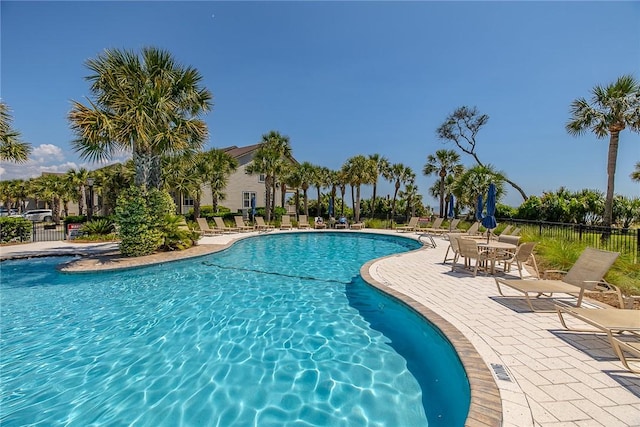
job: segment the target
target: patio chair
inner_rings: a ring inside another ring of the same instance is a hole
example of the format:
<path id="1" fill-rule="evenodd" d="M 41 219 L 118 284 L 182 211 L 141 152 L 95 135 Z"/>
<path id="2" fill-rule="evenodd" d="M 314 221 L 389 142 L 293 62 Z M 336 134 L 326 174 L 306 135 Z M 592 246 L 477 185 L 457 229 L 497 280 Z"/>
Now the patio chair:
<path id="1" fill-rule="evenodd" d="M 458 229 L 457 228 L 457 227 L 461 220 L 457 218 L 454 219 L 453 218 L 449 224 L 448 231 L 451 232 Z"/>
<path id="2" fill-rule="evenodd" d="M 265 223 L 263 217 L 255 217 L 254 220 L 256 224 L 256 229 L 259 231 L 266 231 L 273 230 L 275 227 L 273 225 Z"/>
<path id="3" fill-rule="evenodd" d="M 239 231 L 237 227 L 235 227 L 227 226 L 224 222 L 223 218 L 221 217 L 215 216 L 214 219 L 216 227 L 216 231 L 217 230 L 222 233 L 230 233 Z"/>
<path id="4" fill-rule="evenodd" d="M 310 229 L 310 227 L 307 215 L 299 215 L 298 224 L 298 229 Z"/>
<path id="5" fill-rule="evenodd" d="M 543 279 L 527 280 L 507 280 L 500 278 L 495 278 L 499 294 L 505 297 L 513 297 L 504 295 L 501 286 L 505 286 L 518 292 L 524 294 L 527 303 L 532 311 L 544 311 L 535 309 L 532 304 L 530 294 L 535 294 L 536 299 L 542 296 L 553 297 L 553 293 L 561 293 L 578 296 L 576 306 L 580 306 L 583 299 L 585 290 L 612 293 L 617 293 L 622 307 L 624 303 L 621 292 L 618 288 L 604 281 L 604 277 L 620 253 L 601 250 L 587 247 L 572 267 L 567 272 L 555 270 L 546 271 Z M 546 278 L 549 273 L 565 274 L 561 280 L 550 280 Z"/>
<path id="6" fill-rule="evenodd" d="M 196 218 L 196 220 L 200 230 L 200 233 L 204 236 L 211 235 L 215 235 L 221 233 L 219 230 L 210 228 L 206 218 Z"/>
<path id="7" fill-rule="evenodd" d="M 446 264 L 447 260 L 451 260 L 455 263 L 459 255 L 459 249 L 458 238 L 466 233 L 448 233 L 447 237 L 450 243 L 448 247 L 442 264 Z M 452 252 L 452 258 L 448 258 L 449 250 L 453 251 Z"/>
<path id="8" fill-rule="evenodd" d="M 396 231 L 401 232 L 407 232 L 416 231 L 416 230 L 418 226 L 419 217 L 415 216 L 417 217 L 411 217 L 407 225 L 401 226 L 397 226 L 395 227 Z"/>
<path id="9" fill-rule="evenodd" d="M 292 229 L 291 219 L 290 216 L 285 214 L 281 217 L 281 221 L 280 228 L 282 230 L 288 229 Z"/>
<path id="10" fill-rule="evenodd" d="M 351 229 L 356 230 L 360 230 L 363 228 L 365 228 L 365 223 L 361 221 L 361 222 L 351 224 L 350 227 Z"/>
<path id="11" fill-rule="evenodd" d="M 466 232 L 467 234 L 472 236 L 481 235 L 481 234 L 479 231 L 480 222 L 476 220 Z"/>
<path id="12" fill-rule="evenodd" d="M 519 227 L 515 227 L 517 228 L 513 229 L 511 233 L 509 234 L 513 236 L 518 236 L 520 234 L 521 228 Z"/>
<path id="13" fill-rule="evenodd" d="M 578 308 L 555 304 L 556 310 L 562 325 L 566 330 L 581 332 L 601 332 L 606 333 L 613 350 L 625 368 L 634 373 L 640 373 L 640 368 L 632 367 L 624 352 L 631 353 L 640 359 L 640 311 L 633 309 L 601 308 L 603 309 Z M 569 315 L 583 322 L 593 326 L 593 328 L 579 328 L 567 326 L 564 316 Z M 621 334 L 624 332 L 629 332 L 629 334 Z"/>
<path id="14" fill-rule="evenodd" d="M 314 219 L 314 229 L 324 229 L 326 228 L 326 224 L 323 218 L 319 216 Z"/>
<path id="15" fill-rule="evenodd" d="M 462 238 L 459 237 L 453 240 L 457 240 L 459 248 L 459 256 L 465 258 L 465 266 L 471 267 L 471 260 L 475 260 L 475 266 L 473 270 L 473 276 L 476 277 L 479 266 L 484 264 L 486 266 L 489 260 L 489 255 L 487 251 L 480 250 L 480 248 L 475 240 Z M 457 259 L 454 259 L 452 266 L 452 271 L 456 270 L 455 269 Z M 485 273 L 486 275 L 486 268 Z"/>
<path id="16" fill-rule="evenodd" d="M 444 228 L 442 228 L 442 224 L 444 220 L 444 218 L 437 217 L 434 221 L 431 226 L 424 228 L 417 229 L 417 231 L 433 234 L 443 234 L 449 231 L 448 229 Z"/>
<path id="17" fill-rule="evenodd" d="M 243 232 L 253 231 L 255 227 L 246 225 L 242 216 L 234 216 L 234 218 L 238 231 Z"/>
<path id="18" fill-rule="evenodd" d="M 533 252 L 536 242 L 526 242 L 519 245 L 516 250 L 515 253 L 505 252 L 497 254 L 497 260 L 503 263 L 505 272 L 509 272 L 513 263 L 517 265 L 520 277 L 522 280 L 522 272 L 523 266 L 530 258 L 532 261 L 532 267 L 535 273 L 535 278 L 539 278 L 539 273 Z M 503 237 L 509 237 L 508 235 Z"/>
<path id="19" fill-rule="evenodd" d="M 518 247 L 521 237 L 519 236 L 505 235 L 501 234 L 498 237 L 498 241 L 512 244 Z"/>
<path id="20" fill-rule="evenodd" d="M 502 231 L 500 234 L 500 236 L 504 236 L 509 235 L 514 228 L 512 225 L 507 225 Z"/>

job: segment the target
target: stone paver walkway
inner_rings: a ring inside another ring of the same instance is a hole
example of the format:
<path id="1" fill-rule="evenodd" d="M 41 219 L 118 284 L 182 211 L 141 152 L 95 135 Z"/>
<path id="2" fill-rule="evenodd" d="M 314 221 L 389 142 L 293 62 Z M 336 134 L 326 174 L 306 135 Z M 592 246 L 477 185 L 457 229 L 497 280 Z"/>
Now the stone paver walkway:
<path id="1" fill-rule="evenodd" d="M 436 248 L 427 248 L 378 260 L 370 265 L 368 275 L 380 284 L 410 297 L 439 315 L 458 329 L 473 345 L 493 374 L 500 392 L 504 426 L 600 426 L 604 427 L 625 426 L 640 426 L 640 376 L 625 371 L 615 356 L 605 336 L 598 334 L 570 332 L 562 329 L 555 313 L 531 313 L 523 300 L 499 297 L 493 278 L 479 274 L 476 278 L 465 272 L 451 272 L 450 264 L 443 264 L 444 255 L 449 242 L 435 236 Z M 114 251 L 114 244 L 75 244 L 64 242 L 43 242 L 33 244 L 0 247 L 0 258 L 52 253 L 102 254 Z M 218 250 L 237 239 L 257 235 L 253 232 L 202 238 L 200 244 L 212 250 Z"/>

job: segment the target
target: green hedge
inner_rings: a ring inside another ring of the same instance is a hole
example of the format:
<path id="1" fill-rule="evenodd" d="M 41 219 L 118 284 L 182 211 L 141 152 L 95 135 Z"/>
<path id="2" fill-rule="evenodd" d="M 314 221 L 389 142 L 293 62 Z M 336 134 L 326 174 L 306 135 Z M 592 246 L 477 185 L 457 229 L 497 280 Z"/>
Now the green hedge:
<path id="1" fill-rule="evenodd" d="M 0 242 L 3 243 L 27 241 L 30 241 L 33 226 L 32 222 L 23 218 L 0 217 Z"/>

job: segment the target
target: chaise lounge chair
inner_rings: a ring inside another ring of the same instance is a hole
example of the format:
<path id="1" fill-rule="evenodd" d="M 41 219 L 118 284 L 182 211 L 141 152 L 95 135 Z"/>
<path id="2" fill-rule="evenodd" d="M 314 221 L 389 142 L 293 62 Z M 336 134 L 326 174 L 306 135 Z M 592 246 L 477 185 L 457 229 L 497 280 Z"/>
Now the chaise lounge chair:
<path id="1" fill-rule="evenodd" d="M 640 311 L 633 309 L 624 309 L 608 308 L 600 309 L 578 308 L 555 304 L 560 321 L 564 328 L 571 331 L 586 332 L 606 332 L 612 348 L 626 369 L 635 373 L 640 373 L 640 368 L 632 367 L 624 352 L 631 353 L 640 358 Z M 571 328 L 567 325 L 564 316 L 569 315 L 586 323 L 594 327 L 594 329 Z M 631 334 L 621 334 L 626 331 Z"/>
<path id="2" fill-rule="evenodd" d="M 416 231 L 418 225 L 419 217 L 411 217 L 407 225 L 401 226 L 397 226 L 395 227 L 396 231 L 401 232 L 407 232 Z"/>
<path id="3" fill-rule="evenodd" d="M 222 233 L 228 232 L 227 233 L 235 232 L 239 231 L 237 227 L 231 227 L 226 225 L 222 217 L 217 217 L 217 215 L 214 219 L 216 226 L 216 230 L 217 230 Z"/>
<path id="4" fill-rule="evenodd" d="M 444 218 L 437 217 L 434 221 L 430 227 L 423 228 L 417 229 L 416 230 L 424 233 L 435 234 L 443 234 L 449 232 L 449 230 L 441 227 L 444 220 Z"/>
<path id="5" fill-rule="evenodd" d="M 243 232 L 253 231 L 255 227 L 246 225 L 242 216 L 234 216 L 234 218 L 238 231 Z"/>
<path id="6" fill-rule="evenodd" d="M 281 217 L 281 221 L 280 228 L 281 230 L 290 229 L 288 230 L 292 229 L 291 219 L 290 216 L 285 214 Z"/>
<path id="7" fill-rule="evenodd" d="M 307 215 L 299 215 L 298 224 L 298 229 L 310 229 L 310 227 Z"/>
<path id="8" fill-rule="evenodd" d="M 573 295 L 578 295 L 576 306 L 580 306 L 586 290 L 592 291 L 613 292 L 617 293 L 619 300 L 623 303 L 622 295 L 619 289 L 604 281 L 604 277 L 620 253 L 601 250 L 587 247 L 582 253 L 578 259 L 568 272 L 554 271 L 545 271 L 544 279 L 526 280 L 507 280 L 500 278 L 494 278 L 500 295 L 505 296 L 500 285 L 508 287 L 524 295 L 528 304 L 532 311 L 544 311 L 535 309 L 532 304 L 530 294 L 535 294 L 536 299 L 542 296 L 552 297 L 554 293 L 561 293 Z M 561 280 L 546 280 L 547 274 L 552 272 L 565 274 Z"/>
<path id="9" fill-rule="evenodd" d="M 196 220 L 198 225 L 200 229 L 201 234 L 204 236 L 211 235 L 215 235 L 221 233 L 218 229 L 214 229 L 210 228 L 206 218 L 197 218 Z"/>
<path id="10" fill-rule="evenodd" d="M 265 223 L 263 217 L 255 217 L 254 220 L 256 224 L 256 229 L 259 231 L 269 231 L 274 229 L 275 228 L 273 225 Z"/>

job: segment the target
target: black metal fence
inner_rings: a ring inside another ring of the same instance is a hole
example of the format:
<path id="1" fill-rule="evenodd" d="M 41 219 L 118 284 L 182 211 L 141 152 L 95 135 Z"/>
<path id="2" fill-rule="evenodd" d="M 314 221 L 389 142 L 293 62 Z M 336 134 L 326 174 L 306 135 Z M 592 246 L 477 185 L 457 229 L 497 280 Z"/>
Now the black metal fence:
<path id="1" fill-rule="evenodd" d="M 638 256 L 640 252 L 640 234 L 637 229 L 608 227 L 579 224 L 564 223 L 540 221 L 533 221 L 510 219 L 502 219 L 497 222 L 510 223 L 515 226 L 537 234 L 543 237 L 555 238 L 581 242 L 591 247 L 612 251 L 624 253 L 631 255 L 634 263 L 638 263 Z"/>

